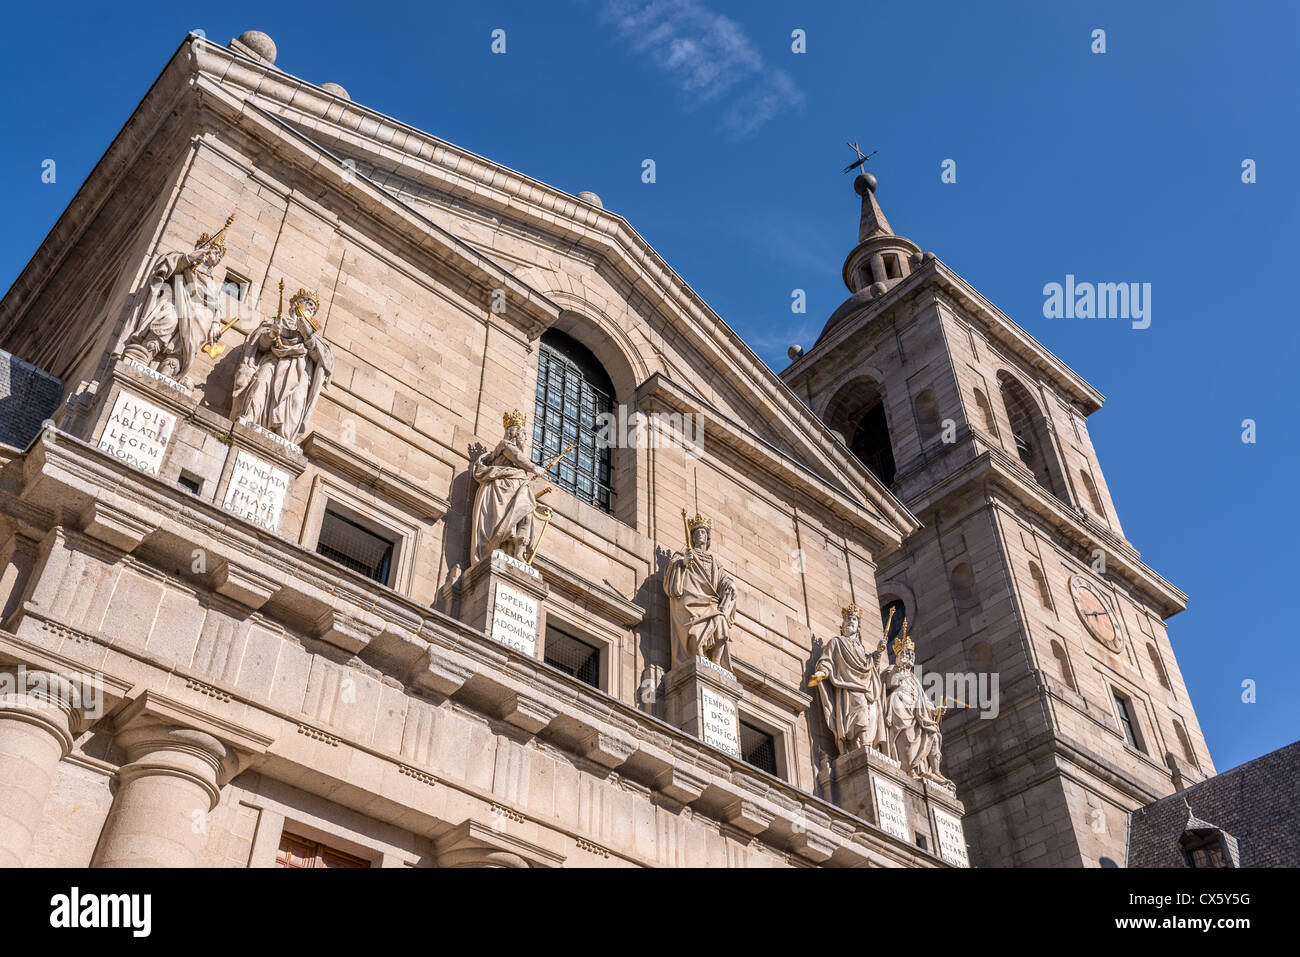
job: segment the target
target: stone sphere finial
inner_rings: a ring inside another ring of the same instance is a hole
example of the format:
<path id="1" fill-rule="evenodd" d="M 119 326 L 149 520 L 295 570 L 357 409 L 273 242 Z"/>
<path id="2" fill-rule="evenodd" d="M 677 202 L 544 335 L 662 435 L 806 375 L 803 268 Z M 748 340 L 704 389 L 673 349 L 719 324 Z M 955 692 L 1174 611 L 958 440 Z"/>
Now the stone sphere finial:
<path id="1" fill-rule="evenodd" d="M 340 98 L 347 100 L 351 99 L 346 89 L 337 83 L 330 82 L 321 84 L 320 88 L 324 91 Z"/>
<path id="2" fill-rule="evenodd" d="M 803 347 L 797 343 L 789 346 L 787 352 L 788 358 L 792 361 L 796 360 L 801 357 L 804 353 Z"/>
<path id="3" fill-rule="evenodd" d="M 603 209 L 603 203 L 600 197 L 595 192 L 584 190 L 576 194 L 576 197 L 592 205 Z"/>
<path id="4" fill-rule="evenodd" d="M 867 173 L 861 173 L 855 179 L 853 184 L 856 192 L 861 196 L 865 196 L 866 192 L 875 193 L 877 186 L 877 179 L 873 174 Z"/>
<path id="5" fill-rule="evenodd" d="M 255 30 L 249 30 L 239 34 L 238 41 L 260 58 L 270 64 L 274 65 L 277 55 L 277 49 L 276 45 L 269 35 L 263 32 Z"/>

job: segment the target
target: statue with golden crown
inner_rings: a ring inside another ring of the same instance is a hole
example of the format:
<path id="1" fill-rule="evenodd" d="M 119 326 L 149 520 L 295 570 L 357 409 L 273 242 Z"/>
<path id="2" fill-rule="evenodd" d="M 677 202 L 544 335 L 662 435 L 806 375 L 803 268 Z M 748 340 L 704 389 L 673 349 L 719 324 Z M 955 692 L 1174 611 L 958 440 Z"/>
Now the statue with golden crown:
<path id="1" fill-rule="evenodd" d="M 472 464 L 472 474 L 479 487 L 474 500 L 471 542 L 471 563 L 475 563 L 498 550 L 521 561 L 530 562 L 529 546 L 532 538 L 534 515 L 540 508 L 530 482 L 537 478 L 546 478 L 547 467 L 532 462 L 525 444 L 526 415 L 516 410 L 503 415 L 505 435 L 492 451 L 482 453 Z"/>
<path id="2" fill-rule="evenodd" d="M 732 668 L 729 649 L 729 636 L 736 610 L 736 589 L 734 579 L 726 573 L 711 551 L 711 520 L 697 513 L 694 518 L 688 519 L 683 509 L 683 519 L 686 525 L 687 547 L 674 553 L 668 563 L 664 576 L 664 589 L 669 598 L 672 642 L 672 666 L 676 667 L 697 657 L 702 657 L 730 672 Z"/>
<path id="3" fill-rule="evenodd" d="M 274 319 L 263 322 L 249 334 L 242 347 L 242 358 L 235 376 L 231 404 L 231 418 L 243 424 L 258 426 L 291 442 L 297 441 L 307 430 L 307 424 L 321 392 L 333 373 L 332 350 L 320 334 L 321 327 L 316 317 L 321 302 L 316 293 L 301 289 L 291 297 L 288 315 L 283 315 L 284 283 L 280 281 L 280 306 Z"/>
<path id="4" fill-rule="evenodd" d="M 947 787 L 952 787 L 952 782 L 941 773 L 941 734 L 939 724 L 945 709 L 942 705 L 931 705 L 915 669 L 915 646 L 904 618 L 903 630 L 894 640 L 895 663 L 885 674 L 884 683 L 887 690 L 886 721 L 891 747 L 903 770 L 912 776 L 931 780 Z"/>
<path id="5" fill-rule="evenodd" d="M 826 642 L 816 663 L 809 685 L 817 687 L 825 718 L 841 755 L 866 747 L 892 757 L 885 719 L 885 695 L 882 675 L 889 666 L 884 633 L 869 648 L 861 636 L 861 609 L 854 602 L 842 610 L 840 633 Z"/>
<path id="6" fill-rule="evenodd" d="M 192 251 L 163 254 L 155 262 L 148 277 L 148 298 L 136 321 L 125 330 L 118 346 L 120 354 L 172 379 L 179 379 L 187 373 L 203 343 L 209 339 L 218 316 L 222 280 L 214 271 L 226 254 L 224 234 L 234 219 L 233 213 L 214 237 L 203 232 Z"/>

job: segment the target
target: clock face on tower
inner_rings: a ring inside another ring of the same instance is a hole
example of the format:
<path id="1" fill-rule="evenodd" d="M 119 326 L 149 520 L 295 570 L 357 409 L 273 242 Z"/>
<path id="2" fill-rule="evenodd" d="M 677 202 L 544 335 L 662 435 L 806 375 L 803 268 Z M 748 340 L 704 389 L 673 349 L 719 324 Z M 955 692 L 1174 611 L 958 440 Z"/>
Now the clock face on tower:
<path id="1" fill-rule="evenodd" d="M 1122 639 L 1106 600 L 1098 588 L 1082 576 L 1076 575 L 1071 580 L 1070 588 L 1076 609 L 1085 627 L 1092 636 L 1112 651 L 1118 653 L 1122 646 Z"/>

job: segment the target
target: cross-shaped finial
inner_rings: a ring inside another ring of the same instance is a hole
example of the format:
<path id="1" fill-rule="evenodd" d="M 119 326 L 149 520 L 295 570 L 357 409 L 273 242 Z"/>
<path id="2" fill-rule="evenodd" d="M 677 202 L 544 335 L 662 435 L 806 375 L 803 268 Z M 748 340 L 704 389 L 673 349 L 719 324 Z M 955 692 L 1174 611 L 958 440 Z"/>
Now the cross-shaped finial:
<path id="1" fill-rule="evenodd" d="M 842 172 L 847 173 L 855 169 L 863 166 L 871 156 L 878 152 L 878 150 L 874 150 L 870 153 L 864 155 L 859 146 L 857 141 L 845 143 L 856 153 L 858 159 L 844 168 Z"/>

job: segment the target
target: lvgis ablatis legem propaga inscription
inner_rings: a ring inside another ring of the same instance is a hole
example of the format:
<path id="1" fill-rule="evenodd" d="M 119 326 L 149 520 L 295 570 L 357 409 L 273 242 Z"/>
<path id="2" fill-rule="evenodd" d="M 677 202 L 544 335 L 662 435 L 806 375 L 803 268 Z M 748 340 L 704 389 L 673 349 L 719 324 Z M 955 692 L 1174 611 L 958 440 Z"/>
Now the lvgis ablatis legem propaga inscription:
<path id="1" fill-rule="evenodd" d="M 119 392 L 98 443 L 99 448 L 138 470 L 158 476 L 169 441 L 175 430 L 175 416 L 129 392 L 124 390 Z"/>

